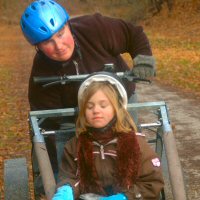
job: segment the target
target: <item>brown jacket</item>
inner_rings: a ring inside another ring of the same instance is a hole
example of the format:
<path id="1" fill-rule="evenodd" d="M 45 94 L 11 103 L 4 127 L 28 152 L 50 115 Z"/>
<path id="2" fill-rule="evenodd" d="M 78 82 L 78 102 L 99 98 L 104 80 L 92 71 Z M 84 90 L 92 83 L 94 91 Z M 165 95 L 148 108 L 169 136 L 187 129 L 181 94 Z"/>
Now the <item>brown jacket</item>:
<path id="1" fill-rule="evenodd" d="M 83 162 L 90 162 L 90 160 L 94 160 L 95 169 L 97 173 L 96 176 L 88 165 L 86 172 L 87 179 L 92 177 L 92 181 L 96 184 L 97 179 L 97 184 L 101 185 L 104 190 L 103 191 L 96 189 L 92 184 L 91 188 L 93 187 L 95 191 L 92 193 L 97 193 L 101 195 L 111 195 L 105 192 L 107 187 L 112 185 L 112 190 L 113 194 L 123 192 L 128 198 L 130 200 L 138 199 L 137 197 L 141 195 L 139 199 L 148 200 L 152 199 L 154 200 L 158 199 L 159 194 L 164 185 L 163 180 L 160 163 L 157 155 L 156 154 L 146 141 L 144 136 L 141 134 L 137 134 L 137 142 L 139 143 L 139 147 L 141 155 L 141 163 L 140 167 L 138 171 L 137 178 L 135 176 L 134 170 L 130 171 L 135 167 L 137 170 L 137 160 L 134 159 L 135 152 L 137 148 L 134 148 L 134 145 L 129 145 L 130 134 L 124 134 L 123 132 L 123 137 L 125 137 L 125 141 L 124 138 L 121 143 L 121 147 L 126 149 L 122 155 L 119 150 L 118 152 L 117 145 L 119 142 L 119 137 L 111 140 L 105 144 L 103 146 L 96 141 L 93 141 L 92 155 L 90 158 L 84 157 Z M 85 173 L 79 172 L 83 169 L 80 166 L 80 162 L 78 159 L 78 141 L 76 137 L 74 137 L 65 145 L 62 163 L 60 167 L 59 176 L 59 182 L 58 187 L 65 184 L 69 184 L 73 187 L 75 196 L 76 199 L 82 193 L 87 193 L 93 191 L 82 191 L 81 186 L 81 179 L 84 183 L 85 181 L 79 177 Z M 117 162 L 117 158 L 124 155 L 125 160 L 122 158 L 123 162 Z M 121 166 L 121 170 L 126 167 L 127 168 L 120 172 L 119 168 L 116 163 Z M 83 154 L 88 151 L 86 146 Z M 117 184 L 121 181 L 126 184 Z M 121 173 L 122 177 L 119 177 Z"/>
<path id="2" fill-rule="evenodd" d="M 71 107 L 77 107 L 77 92 L 79 85 L 78 83 L 73 83 L 62 85 L 61 84 L 44 89 L 41 85 L 34 84 L 33 79 L 34 76 L 58 76 L 63 75 L 85 74 L 100 71 L 102 71 L 105 63 L 113 63 L 116 67 L 116 71 L 125 71 L 129 69 L 125 62 L 123 60 L 120 54 L 125 53 L 129 53 L 133 59 L 138 54 L 147 55 L 152 55 L 152 54 L 149 42 L 141 26 L 136 26 L 122 20 L 106 17 L 99 14 L 92 15 L 88 15 L 70 19 L 69 22 L 76 44 L 75 50 L 71 59 L 65 62 L 60 62 L 54 61 L 45 56 L 40 50 L 35 56 L 29 83 L 29 99 L 31 110 L 53 109 Z M 126 87 L 130 97 L 134 90 L 134 84 L 126 84 Z"/>

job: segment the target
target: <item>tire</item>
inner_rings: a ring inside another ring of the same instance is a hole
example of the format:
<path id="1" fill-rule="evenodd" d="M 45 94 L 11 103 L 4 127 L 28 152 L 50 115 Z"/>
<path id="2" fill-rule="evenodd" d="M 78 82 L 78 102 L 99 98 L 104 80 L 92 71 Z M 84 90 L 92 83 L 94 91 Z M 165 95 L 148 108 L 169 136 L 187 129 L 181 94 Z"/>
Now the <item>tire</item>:
<path id="1" fill-rule="evenodd" d="M 18 159 L 13 159 L 5 160 L 4 165 L 4 186 L 5 196 L 5 200 L 26 200 L 30 199 L 29 193 L 28 176 L 28 172 L 27 168 L 26 159 L 24 158 L 16 158 Z"/>

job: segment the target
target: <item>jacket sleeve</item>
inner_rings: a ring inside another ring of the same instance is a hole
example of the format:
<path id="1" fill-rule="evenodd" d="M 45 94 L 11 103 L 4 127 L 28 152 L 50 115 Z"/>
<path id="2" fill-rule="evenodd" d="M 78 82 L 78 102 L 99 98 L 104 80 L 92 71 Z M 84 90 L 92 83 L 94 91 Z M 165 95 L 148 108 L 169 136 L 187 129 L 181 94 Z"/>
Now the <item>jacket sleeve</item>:
<path id="1" fill-rule="evenodd" d="M 138 136 L 138 140 L 139 142 L 142 155 L 142 164 L 141 169 L 138 180 L 137 181 L 135 185 L 127 191 L 125 193 L 127 196 L 129 200 L 136 199 L 138 198 L 135 198 L 140 196 L 142 197 L 137 199 L 147 200 L 153 199 L 154 200 L 159 199 L 160 192 L 164 186 L 164 183 L 163 179 L 161 166 L 160 161 L 157 155 L 147 142 L 145 141 L 145 137 L 141 136 Z"/>
<path id="2" fill-rule="evenodd" d="M 70 184 L 73 189 L 74 193 L 75 199 L 79 197 L 80 194 L 79 189 L 79 178 L 77 166 L 76 149 L 76 143 L 77 141 L 75 136 L 74 138 L 73 138 L 67 142 L 64 148 L 62 159 L 59 169 L 59 177 L 57 187 L 61 187 L 61 186 L 66 184 Z"/>
<path id="3" fill-rule="evenodd" d="M 106 42 L 102 44 L 106 47 L 104 48 L 108 49 L 115 56 L 124 53 L 128 53 L 130 54 L 132 58 L 134 58 L 138 55 L 152 55 L 152 53 L 149 41 L 146 34 L 144 32 L 142 27 L 140 26 L 133 25 L 132 23 L 119 19 L 111 18 L 104 16 L 99 15 L 101 14 L 96 14 L 97 20 L 97 28 L 102 37 L 100 40 Z"/>

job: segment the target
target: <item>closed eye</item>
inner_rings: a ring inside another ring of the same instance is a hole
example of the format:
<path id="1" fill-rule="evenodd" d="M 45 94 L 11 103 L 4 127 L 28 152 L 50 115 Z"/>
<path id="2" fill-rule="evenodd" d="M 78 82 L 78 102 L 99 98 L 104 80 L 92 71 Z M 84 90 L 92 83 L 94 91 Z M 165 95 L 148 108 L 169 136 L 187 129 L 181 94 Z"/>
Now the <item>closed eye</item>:
<path id="1" fill-rule="evenodd" d="M 92 109 L 94 106 L 94 104 L 92 103 L 87 103 L 86 108 L 88 109 Z"/>

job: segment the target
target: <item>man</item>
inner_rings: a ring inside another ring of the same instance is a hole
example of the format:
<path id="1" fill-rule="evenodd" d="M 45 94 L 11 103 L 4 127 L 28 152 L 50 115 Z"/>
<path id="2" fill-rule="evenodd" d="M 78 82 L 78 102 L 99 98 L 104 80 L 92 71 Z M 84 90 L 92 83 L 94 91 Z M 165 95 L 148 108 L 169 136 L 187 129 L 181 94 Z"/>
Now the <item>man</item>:
<path id="1" fill-rule="evenodd" d="M 25 10 L 21 18 L 21 28 L 25 37 L 31 45 L 35 46 L 37 51 L 34 60 L 29 83 L 29 100 L 31 110 L 40 110 L 77 107 L 77 92 L 80 84 L 76 82 L 64 85 L 60 84 L 43 89 L 42 85 L 33 83 L 33 77 L 38 76 L 57 76 L 81 74 L 86 74 L 104 70 L 105 64 L 112 63 L 115 67 L 114 72 L 131 70 L 120 55 L 123 53 L 129 53 L 135 64 L 133 69 L 131 69 L 134 74 L 142 78 L 147 78 L 155 75 L 155 63 L 147 36 L 144 33 L 142 27 L 133 25 L 120 19 L 116 19 L 103 16 L 101 14 L 87 15 L 69 19 L 69 15 L 61 5 L 52 0 L 39 0 L 31 3 Z M 46 139 L 47 146 L 54 172 L 57 173 L 57 161 L 55 151 L 54 137 L 50 137 Z M 135 84 L 126 82 L 125 84 L 129 99 L 133 99 Z M 52 127 L 52 122 L 47 122 L 42 126 L 46 129 Z M 54 127 L 58 127 L 61 125 L 54 121 L 53 124 Z"/>

